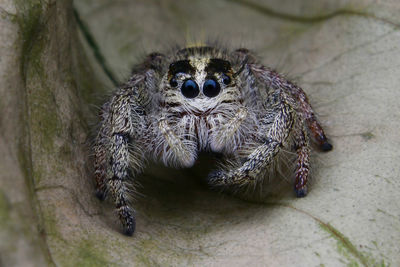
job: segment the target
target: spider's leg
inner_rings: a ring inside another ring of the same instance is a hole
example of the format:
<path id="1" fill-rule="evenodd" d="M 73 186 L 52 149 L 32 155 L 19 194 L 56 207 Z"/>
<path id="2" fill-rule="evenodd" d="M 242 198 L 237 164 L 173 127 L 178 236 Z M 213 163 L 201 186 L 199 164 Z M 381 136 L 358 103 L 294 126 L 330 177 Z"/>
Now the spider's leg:
<path id="1" fill-rule="evenodd" d="M 323 151 L 329 151 L 332 149 L 332 145 L 328 141 L 328 140 L 320 123 L 317 118 L 313 109 L 310 104 L 308 99 L 304 91 L 299 87 L 288 81 L 287 81 L 275 74 L 278 78 L 275 78 L 279 83 L 284 85 L 284 86 L 292 95 L 298 99 L 300 103 L 299 107 L 299 111 L 302 113 L 306 120 L 307 126 L 310 130 L 315 140 L 319 146 Z"/>
<path id="2" fill-rule="evenodd" d="M 310 150 L 308 136 L 305 127 L 302 128 L 296 136 L 295 141 L 297 158 L 296 159 L 295 182 L 294 188 L 296 193 L 297 197 L 303 197 L 307 195 L 307 185 L 309 174 L 310 169 L 309 162 Z"/>
<path id="3" fill-rule="evenodd" d="M 313 113 L 311 118 L 307 119 L 307 124 L 316 141 L 320 147 L 323 151 L 328 151 L 332 150 L 333 147 L 331 143 L 329 143 L 322 127 L 319 122 L 314 115 Z"/>
<path id="4" fill-rule="evenodd" d="M 131 206 L 129 200 L 130 188 L 130 174 L 135 175 L 140 171 L 141 167 L 138 153 L 131 153 L 130 144 L 132 144 L 136 147 L 140 145 L 136 143 L 140 132 L 143 117 L 140 113 L 141 106 L 138 104 L 137 95 L 131 91 L 122 89 L 118 93 L 114 95 L 109 104 L 107 104 L 105 109 L 101 128 L 95 147 L 95 169 L 98 193 L 101 197 L 105 196 L 105 191 L 110 194 L 115 204 L 117 212 L 124 229 L 124 233 L 128 235 L 132 235 L 135 229 L 135 222 L 134 211 Z M 131 165 L 135 168 L 130 172 Z"/>
<path id="5" fill-rule="evenodd" d="M 96 191 L 96 195 L 100 200 L 104 200 L 107 195 L 107 180 L 106 167 L 108 144 L 109 140 L 106 134 L 107 128 L 104 124 L 100 129 L 99 133 L 96 139 L 96 142 L 94 146 L 94 161 L 95 175 Z"/>
<path id="6" fill-rule="evenodd" d="M 248 49 L 238 49 L 233 53 L 238 57 L 239 63 L 242 66 L 241 70 L 247 69 L 271 88 L 284 90 L 298 100 L 299 104 L 299 111 L 302 113 L 306 120 L 307 125 L 320 148 L 324 151 L 330 151 L 332 147 L 328 140 L 320 123 L 316 117 L 313 109 L 310 104 L 306 94 L 300 87 L 280 76 L 277 72 L 265 67 L 257 62 L 254 55 Z"/>
<path id="7" fill-rule="evenodd" d="M 110 175 L 107 181 L 108 186 L 116 207 L 119 218 L 124 228 L 124 233 L 127 235 L 132 235 L 135 229 L 136 224 L 134 215 L 134 211 L 131 207 L 129 203 L 128 175 L 128 171 L 130 159 L 129 146 L 129 136 L 122 133 L 114 133 L 111 138 L 110 143 L 110 156 L 109 161 Z"/>
<path id="8" fill-rule="evenodd" d="M 165 57 L 162 54 L 154 53 L 147 56 L 144 62 L 136 67 L 133 71 L 131 78 L 115 92 L 110 101 L 103 106 L 100 131 L 97 137 L 94 149 L 95 153 L 95 169 L 97 189 L 97 194 L 100 198 L 104 198 L 108 192 L 114 202 L 120 220 L 123 226 L 125 234 L 132 235 L 135 230 L 135 220 L 134 211 L 130 204 L 131 182 L 130 180 L 142 170 L 144 160 L 145 146 L 141 140 L 146 137 L 144 132 L 148 129 L 147 117 L 145 109 L 151 101 L 152 91 L 156 86 L 157 77 L 162 68 Z"/>
<path id="9" fill-rule="evenodd" d="M 309 173 L 309 160 L 310 150 L 308 136 L 306 127 L 309 128 L 315 140 L 323 151 L 328 151 L 332 149 L 332 145 L 328 141 L 322 127 L 316 117 L 314 112 L 304 91 L 299 87 L 287 80 L 283 78 L 276 72 L 268 69 L 261 65 L 255 64 L 248 64 L 254 74 L 265 82 L 270 87 L 283 90 L 288 95 L 297 100 L 298 104 L 297 110 L 299 114 L 303 119 L 298 131 L 294 136 L 295 136 L 297 159 L 296 161 L 297 165 L 295 173 L 295 192 L 298 197 L 304 197 L 307 193 L 307 184 Z"/>
<path id="10" fill-rule="evenodd" d="M 328 141 L 328 140 L 320 123 L 316 117 L 315 113 L 309 102 L 308 97 L 302 89 L 296 85 L 280 76 L 277 72 L 268 69 L 261 65 L 253 64 L 249 64 L 250 68 L 256 75 L 262 79 L 270 86 L 274 88 L 278 88 L 283 89 L 289 93 L 295 98 L 299 101 L 299 110 L 303 115 L 306 120 L 307 125 L 311 132 L 315 140 L 319 146 L 323 151 L 329 151 L 332 149 L 332 145 Z"/>
<path id="11" fill-rule="evenodd" d="M 294 119 L 295 113 L 291 106 L 282 99 L 282 101 L 279 105 L 279 110 L 263 144 L 259 146 L 247 157 L 245 162 L 239 168 L 225 172 L 221 171 L 212 172 L 209 176 L 209 184 L 219 186 L 228 185 L 240 185 L 247 184 L 251 182 L 255 182 L 259 175 L 265 168 L 269 166 L 285 141 L 286 141 L 291 131 Z"/>
<path id="12" fill-rule="evenodd" d="M 247 157 L 246 161 L 243 165 L 236 169 L 226 172 L 221 170 L 217 171 L 211 172 L 208 178 L 210 184 L 214 186 L 244 185 L 252 182 L 256 182 L 257 177 L 260 172 L 270 163 L 279 150 L 280 142 L 276 140 L 270 139 L 258 147 Z"/>

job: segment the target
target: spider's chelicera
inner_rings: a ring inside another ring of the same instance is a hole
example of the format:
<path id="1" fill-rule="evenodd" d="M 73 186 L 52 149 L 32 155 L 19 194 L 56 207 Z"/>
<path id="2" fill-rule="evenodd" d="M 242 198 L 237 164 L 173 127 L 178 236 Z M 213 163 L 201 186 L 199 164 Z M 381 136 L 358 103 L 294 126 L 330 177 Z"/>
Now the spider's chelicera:
<path id="1" fill-rule="evenodd" d="M 201 151 L 208 151 L 222 154 L 221 169 L 208 174 L 209 185 L 226 187 L 249 185 L 261 180 L 276 159 L 279 152 L 283 150 L 295 151 L 294 188 L 298 198 L 306 195 L 309 175 L 310 137 L 325 151 L 332 149 L 315 115 L 303 90 L 274 71 L 260 64 L 247 49 L 239 49 L 231 52 L 211 47 L 192 47 L 176 51 L 171 55 L 152 53 L 137 67 L 129 80 L 114 92 L 111 98 L 102 106 L 101 123 L 94 148 L 97 196 L 103 200 L 108 194 L 114 202 L 121 222 L 127 235 L 132 235 L 135 229 L 134 209 L 129 201 L 130 183 L 144 168 L 144 164 L 149 159 L 160 161 L 170 167 L 192 167 Z"/>

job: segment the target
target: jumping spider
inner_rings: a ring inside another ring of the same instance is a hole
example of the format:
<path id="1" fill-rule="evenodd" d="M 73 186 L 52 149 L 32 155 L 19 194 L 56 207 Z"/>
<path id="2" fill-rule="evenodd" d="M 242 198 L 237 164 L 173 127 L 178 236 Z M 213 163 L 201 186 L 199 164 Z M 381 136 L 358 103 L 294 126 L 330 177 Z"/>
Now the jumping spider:
<path id="1" fill-rule="evenodd" d="M 310 134 L 323 151 L 330 151 L 333 147 L 328 141 L 303 90 L 274 71 L 260 64 L 252 53 L 245 49 L 239 49 L 232 52 L 208 46 L 199 46 L 181 49 L 169 55 L 154 53 L 148 55 L 144 62 L 135 68 L 129 80 L 114 92 L 110 100 L 103 105 L 101 115 L 101 124 L 94 147 L 95 157 L 95 176 L 98 198 L 103 199 L 109 194 L 114 201 L 125 235 L 132 235 L 135 230 L 135 213 L 129 201 L 129 193 L 132 180 L 141 172 L 147 159 L 162 161 L 167 166 L 189 168 L 194 164 L 200 151 L 216 152 L 222 154 L 221 169 L 208 174 L 209 185 L 226 187 L 253 184 L 260 180 L 283 149 L 295 152 L 296 162 L 294 187 L 297 197 L 304 197 L 307 193 L 307 183 L 309 176 Z"/>

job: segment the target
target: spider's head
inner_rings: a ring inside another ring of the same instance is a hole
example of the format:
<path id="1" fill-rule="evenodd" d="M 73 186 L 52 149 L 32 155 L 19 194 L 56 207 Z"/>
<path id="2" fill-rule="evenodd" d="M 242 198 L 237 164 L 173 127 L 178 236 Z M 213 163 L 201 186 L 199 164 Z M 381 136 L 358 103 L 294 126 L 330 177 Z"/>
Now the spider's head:
<path id="1" fill-rule="evenodd" d="M 178 58 L 169 65 L 168 71 L 164 78 L 164 87 L 162 91 L 164 98 L 166 104 L 171 107 L 183 107 L 189 111 L 193 111 L 200 114 L 214 109 L 220 105 L 232 104 L 238 101 L 241 97 L 241 93 L 238 86 L 239 82 L 232 67 L 231 63 L 226 55 L 215 48 L 203 47 L 181 49 L 178 53 Z"/>

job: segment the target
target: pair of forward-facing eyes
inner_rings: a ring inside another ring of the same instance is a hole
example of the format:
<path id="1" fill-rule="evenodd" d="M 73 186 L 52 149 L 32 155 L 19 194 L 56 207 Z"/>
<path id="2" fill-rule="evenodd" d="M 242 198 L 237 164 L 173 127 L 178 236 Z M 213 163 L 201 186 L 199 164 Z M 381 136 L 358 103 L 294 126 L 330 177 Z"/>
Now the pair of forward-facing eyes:
<path id="1" fill-rule="evenodd" d="M 204 95 L 211 98 L 216 96 L 220 93 L 221 89 L 221 85 L 220 84 L 216 78 L 212 77 L 213 78 L 207 78 L 204 82 L 202 86 L 202 90 Z M 198 84 L 192 79 L 186 79 L 182 84 L 180 89 L 183 96 L 187 98 L 193 98 L 197 97 L 200 93 L 200 89 Z M 228 85 L 231 83 L 231 79 L 228 75 L 224 74 L 221 75 L 221 80 L 224 85 Z M 173 87 L 177 87 L 178 85 L 178 81 L 174 78 L 173 77 L 170 81 L 170 85 Z"/>

